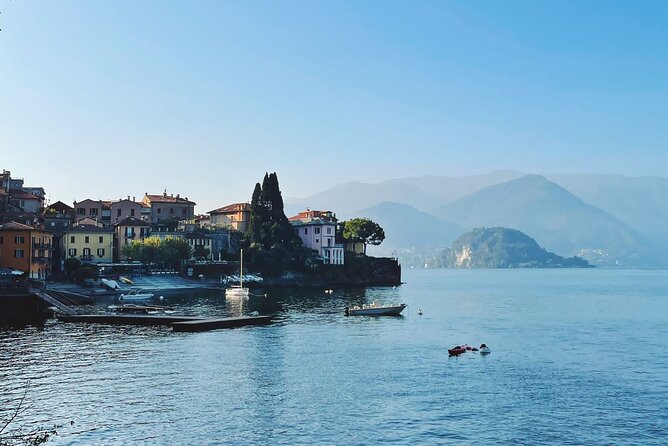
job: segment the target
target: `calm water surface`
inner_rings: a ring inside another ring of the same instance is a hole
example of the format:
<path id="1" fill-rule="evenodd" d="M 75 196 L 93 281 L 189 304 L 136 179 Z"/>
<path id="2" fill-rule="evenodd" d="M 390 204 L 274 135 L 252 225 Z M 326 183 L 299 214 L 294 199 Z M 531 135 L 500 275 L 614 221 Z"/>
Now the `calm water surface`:
<path id="1" fill-rule="evenodd" d="M 322 290 L 268 290 L 269 298 L 254 298 L 242 305 L 213 292 L 166 295 L 166 300 L 188 314 L 244 314 L 255 310 L 277 316 L 274 325 L 198 333 L 172 333 L 169 328 L 123 327 L 47 322 L 45 326 L 0 331 L 0 421 L 29 384 L 28 399 L 32 405 L 20 421 L 44 425 L 76 423 L 65 427 L 50 444 L 238 444 L 406 444 L 613 444 L 666 445 L 668 438 L 668 270 L 594 270 L 549 270 L 403 271 L 406 284 L 395 289 L 337 290 L 330 296 Z M 409 306 L 401 318 L 343 317 L 342 307 L 376 299 L 392 302 L 405 301 Z M 449 359 L 446 348 L 461 343 L 478 344 L 487 343 L 494 352 L 486 357 L 471 353 Z"/>

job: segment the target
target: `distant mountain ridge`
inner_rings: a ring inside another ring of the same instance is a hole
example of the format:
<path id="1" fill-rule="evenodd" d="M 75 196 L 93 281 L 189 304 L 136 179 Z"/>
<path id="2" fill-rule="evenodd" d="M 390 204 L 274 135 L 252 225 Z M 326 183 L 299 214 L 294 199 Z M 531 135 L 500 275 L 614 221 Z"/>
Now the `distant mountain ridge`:
<path id="1" fill-rule="evenodd" d="M 617 175 L 558 174 L 546 175 L 527 175 L 513 171 L 499 171 L 483 175 L 463 176 L 430 176 L 395 179 L 376 184 L 362 183 L 347 183 L 298 201 L 288 201 L 298 209 L 306 205 L 312 208 L 326 208 L 335 211 L 340 219 L 367 214 L 386 228 L 387 239 L 380 248 L 384 253 L 437 245 L 448 246 L 460 232 L 480 226 L 505 226 L 518 229 L 537 239 L 542 246 L 561 255 L 581 254 L 594 263 L 600 265 L 657 266 L 668 265 L 668 227 L 668 207 L 665 199 L 668 195 L 668 179 L 661 177 L 628 177 Z"/>

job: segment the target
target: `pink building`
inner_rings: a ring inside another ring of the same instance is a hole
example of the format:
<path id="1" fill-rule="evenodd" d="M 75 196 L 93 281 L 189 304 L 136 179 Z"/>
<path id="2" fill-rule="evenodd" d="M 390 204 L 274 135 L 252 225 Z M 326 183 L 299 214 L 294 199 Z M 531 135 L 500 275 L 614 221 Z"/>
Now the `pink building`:
<path id="1" fill-rule="evenodd" d="M 336 243 L 336 232 L 337 220 L 334 214 L 330 211 L 314 211 L 308 209 L 289 219 L 296 233 L 302 240 L 304 246 L 317 251 L 325 264 L 335 264 L 340 265 L 344 264 L 344 245 Z"/>

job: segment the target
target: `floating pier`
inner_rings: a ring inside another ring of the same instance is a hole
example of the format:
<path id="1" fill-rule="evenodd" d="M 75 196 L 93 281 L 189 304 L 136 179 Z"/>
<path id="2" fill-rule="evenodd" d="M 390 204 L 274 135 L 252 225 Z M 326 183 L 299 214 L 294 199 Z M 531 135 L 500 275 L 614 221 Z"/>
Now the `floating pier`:
<path id="1" fill-rule="evenodd" d="M 172 326 L 174 332 L 192 332 L 203 331 L 226 328 L 233 328 L 250 325 L 265 325 L 271 323 L 271 316 L 228 317 L 230 318 L 209 318 L 167 315 L 116 314 L 82 315 L 72 315 L 62 314 L 57 316 L 60 321 L 65 322 L 93 323 L 119 325 L 166 326 Z"/>

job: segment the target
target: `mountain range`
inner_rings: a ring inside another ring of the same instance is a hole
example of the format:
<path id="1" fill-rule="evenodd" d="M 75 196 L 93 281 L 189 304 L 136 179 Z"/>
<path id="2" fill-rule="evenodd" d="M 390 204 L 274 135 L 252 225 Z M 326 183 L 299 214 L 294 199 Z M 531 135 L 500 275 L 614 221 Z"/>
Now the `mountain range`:
<path id="1" fill-rule="evenodd" d="M 297 212 L 305 208 L 334 210 L 340 219 L 362 216 L 372 218 L 385 228 L 387 239 L 377 250 L 378 255 L 417 249 L 427 253 L 450 245 L 457 236 L 473 228 L 503 226 L 517 229 L 527 234 L 549 250 L 564 256 L 580 255 L 596 265 L 653 266 L 668 266 L 668 255 L 663 253 L 668 245 L 668 214 L 668 179 L 661 177 L 629 177 L 618 175 L 569 174 L 529 175 L 514 171 L 498 171 L 483 175 L 461 176 L 430 176 L 395 179 L 375 184 L 356 182 L 345 183 L 311 196 L 299 199 L 286 199 L 286 210 Z"/>

